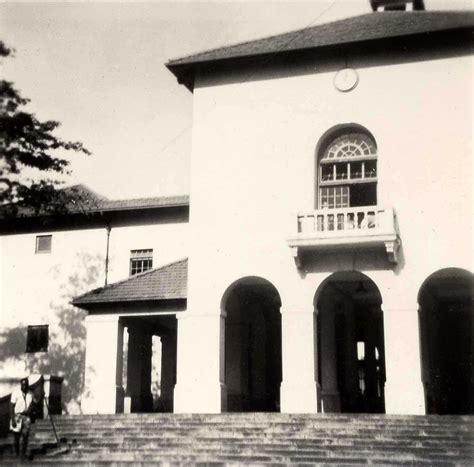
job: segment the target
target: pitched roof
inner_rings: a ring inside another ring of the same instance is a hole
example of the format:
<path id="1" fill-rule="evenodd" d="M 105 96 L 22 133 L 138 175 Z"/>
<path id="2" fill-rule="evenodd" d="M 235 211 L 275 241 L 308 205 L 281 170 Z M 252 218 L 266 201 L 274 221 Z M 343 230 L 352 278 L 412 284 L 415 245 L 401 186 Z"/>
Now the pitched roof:
<path id="1" fill-rule="evenodd" d="M 86 309 L 91 305 L 122 302 L 137 302 L 162 300 L 187 299 L 187 270 L 188 260 L 184 259 L 173 263 L 132 276 L 124 280 L 93 290 L 73 299 L 73 305 Z"/>
<path id="2" fill-rule="evenodd" d="M 141 209 L 163 207 L 172 207 L 185 206 L 189 205 L 189 195 L 178 195 L 176 196 L 142 198 L 118 200 L 108 200 L 100 204 L 100 210 L 112 211 L 116 210 Z"/>
<path id="3" fill-rule="evenodd" d="M 184 72 L 194 67 L 212 63 L 269 55 L 285 54 L 292 52 L 352 44 L 358 42 L 367 42 L 385 39 L 393 39 L 416 35 L 424 35 L 436 32 L 453 30 L 472 29 L 474 25 L 474 11 L 414 11 L 410 12 L 388 11 L 366 14 L 324 24 L 308 27 L 303 29 L 215 49 L 169 61 L 166 66 L 177 76 L 178 80 L 182 80 Z"/>
<path id="4" fill-rule="evenodd" d="M 79 184 L 59 190 L 59 194 L 64 193 L 66 205 L 58 211 L 50 211 L 43 209 L 37 212 L 32 208 L 25 206 L 18 207 L 13 217 L 20 218 L 37 217 L 60 214 L 64 215 L 71 214 L 87 214 L 92 213 L 149 209 L 162 208 L 182 207 L 189 206 L 189 195 L 183 195 L 129 199 L 111 200 L 104 196 L 97 193 L 89 188 L 85 185 Z M 11 217 L 9 210 L 9 205 L 0 206 L 0 219 Z"/>

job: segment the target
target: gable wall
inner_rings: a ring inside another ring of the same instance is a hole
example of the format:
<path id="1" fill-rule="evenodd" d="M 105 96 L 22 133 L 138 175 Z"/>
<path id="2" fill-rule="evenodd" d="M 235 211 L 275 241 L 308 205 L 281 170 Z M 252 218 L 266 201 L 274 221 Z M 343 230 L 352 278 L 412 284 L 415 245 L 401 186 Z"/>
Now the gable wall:
<path id="1" fill-rule="evenodd" d="M 403 295 L 411 304 L 422 281 L 434 270 L 449 266 L 470 267 L 471 218 L 472 84 L 472 58 L 458 53 L 437 56 L 425 54 L 391 60 L 390 56 L 370 60 L 362 56 L 348 57 L 348 65 L 357 69 L 360 77 L 359 85 L 352 92 L 342 93 L 335 90 L 333 81 L 336 70 L 344 67 L 344 58 L 305 64 L 296 72 L 284 67 L 274 70 L 274 75 L 262 65 L 262 71 L 248 70 L 240 74 L 235 69 L 225 75 L 199 76 L 195 85 L 192 166 L 191 248 L 189 306 L 191 312 L 210 308 L 217 313 L 223 292 L 234 280 L 246 275 L 261 275 L 274 283 L 289 305 L 304 295 L 306 304 L 323 278 L 335 270 L 354 267 L 352 256 L 342 255 L 336 260 L 332 259 L 302 276 L 298 274 L 285 241 L 295 229 L 295 213 L 315 209 L 315 151 L 319 138 L 334 125 L 356 122 L 371 131 L 378 143 L 378 205 L 393 207 L 397 213 L 403 247 L 403 259 L 395 271 L 368 255 L 357 255 L 355 269 L 371 271 L 383 281 L 394 280 L 390 287 L 406 291 L 408 277 L 410 290 Z"/>

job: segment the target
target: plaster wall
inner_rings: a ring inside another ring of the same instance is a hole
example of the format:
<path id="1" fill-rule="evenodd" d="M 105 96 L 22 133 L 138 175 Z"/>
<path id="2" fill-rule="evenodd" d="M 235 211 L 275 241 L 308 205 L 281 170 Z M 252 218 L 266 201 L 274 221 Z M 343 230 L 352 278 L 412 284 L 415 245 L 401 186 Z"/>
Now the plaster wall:
<path id="1" fill-rule="evenodd" d="M 342 93 L 333 87 L 334 73 L 345 66 L 343 59 L 324 64 L 314 62 L 293 70 L 234 72 L 224 77 L 199 77 L 194 92 L 193 138 L 190 223 L 191 235 L 187 320 L 194 318 L 196 329 L 209 342 L 219 342 L 213 334 L 219 326 L 199 328 L 199 315 L 220 314 L 223 293 L 235 280 L 247 276 L 260 276 L 272 282 L 280 293 L 287 330 L 283 329 L 284 337 L 291 325 L 291 317 L 313 312 L 313 299 L 319 285 L 334 271 L 358 269 L 374 280 L 381 292 L 386 319 L 387 360 L 393 356 L 391 367 L 387 364 L 387 386 L 398 379 L 399 393 L 414 375 L 418 379 L 417 293 L 424 279 L 436 270 L 446 267 L 472 268 L 472 58 L 468 56 L 423 55 L 398 60 L 347 57 L 347 66 L 358 69 L 359 85 L 352 92 Z M 315 154 L 318 141 L 333 126 L 351 123 L 362 125 L 374 135 L 378 146 L 378 205 L 393 207 L 397 214 L 402 246 L 399 263 L 393 268 L 383 252 L 319 254 L 298 272 L 285 240 L 296 231 L 296 212 L 315 209 Z M 218 354 L 199 356 L 200 349 L 193 346 L 194 359 L 181 355 L 182 368 L 178 368 L 178 386 L 184 387 L 211 381 L 223 383 L 222 374 L 216 375 Z M 294 359 L 284 355 L 284 379 L 290 365 L 296 365 L 302 375 L 312 371 L 304 357 L 296 352 Z M 408 410 L 401 399 L 386 410 L 395 412 L 421 411 L 419 393 Z M 199 369 L 184 361 L 206 361 L 211 357 L 212 363 Z M 296 347 L 297 336 L 287 335 Z M 401 352 L 406 358 L 398 361 L 396 355 Z M 177 354 L 191 352 L 180 347 Z M 405 376 L 407 366 L 415 368 Z M 210 404 L 205 409 L 220 410 Z"/>
<path id="2" fill-rule="evenodd" d="M 80 400 L 84 370 L 86 329 L 84 323 L 86 312 L 70 305 L 72 298 L 85 292 L 104 285 L 107 236 L 105 228 L 84 229 L 41 232 L 41 235 L 52 234 L 52 248 L 50 253 L 35 253 L 36 233 L 5 235 L 0 238 L 0 327 L 0 392 L 9 392 L 12 382 L 17 385 L 17 379 L 25 374 L 38 373 L 54 374 L 64 376 L 63 397 L 69 411 L 78 411 Z M 186 257 L 188 222 L 158 223 L 150 219 L 149 225 L 126 225 L 112 228 L 110 236 L 108 284 L 129 277 L 130 250 L 153 248 L 154 268 Z M 25 354 L 27 325 L 49 324 L 49 352 Z"/>

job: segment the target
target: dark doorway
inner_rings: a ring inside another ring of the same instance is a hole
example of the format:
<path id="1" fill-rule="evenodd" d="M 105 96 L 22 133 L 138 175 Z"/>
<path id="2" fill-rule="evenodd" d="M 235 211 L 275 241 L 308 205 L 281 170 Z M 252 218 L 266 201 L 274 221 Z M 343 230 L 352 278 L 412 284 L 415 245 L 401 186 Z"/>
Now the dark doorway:
<path id="1" fill-rule="evenodd" d="M 336 272 L 324 283 L 317 296 L 318 373 L 322 396 L 322 407 L 325 412 L 370 413 L 385 413 L 384 395 L 385 371 L 383 316 L 381 308 L 381 297 L 377 286 L 368 277 L 358 272 Z"/>
<path id="2" fill-rule="evenodd" d="M 269 282 L 259 278 L 245 278 L 232 285 L 225 295 L 223 306 L 226 313 L 225 336 L 225 379 L 227 390 L 227 411 L 232 412 L 276 412 L 280 410 L 280 387 L 282 379 L 281 360 L 281 316 L 279 311 L 281 304 L 277 290 Z"/>
<path id="3" fill-rule="evenodd" d="M 474 395 L 473 310 L 472 306 L 473 290 L 472 273 L 456 268 L 450 268 L 439 271 L 428 278 L 422 286 L 419 296 L 419 308 L 423 378 L 427 414 L 474 414 Z"/>
<path id="4" fill-rule="evenodd" d="M 122 318 L 127 334 L 124 340 L 124 374 L 125 400 L 130 402 L 130 411 L 134 413 L 153 412 L 173 412 L 173 401 L 174 387 L 176 383 L 176 365 L 177 321 L 175 315 L 166 315 L 162 316 L 148 316 L 128 317 Z"/>

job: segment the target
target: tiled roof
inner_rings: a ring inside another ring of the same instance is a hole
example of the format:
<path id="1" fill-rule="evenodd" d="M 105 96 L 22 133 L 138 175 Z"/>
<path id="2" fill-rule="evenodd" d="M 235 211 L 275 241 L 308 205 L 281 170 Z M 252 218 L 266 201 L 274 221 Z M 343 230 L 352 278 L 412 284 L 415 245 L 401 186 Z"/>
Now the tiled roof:
<path id="1" fill-rule="evenodd" d="M 180 70 L 200 65 L 218 62 L 252 57 L 278 54 L 362 42 L 432 33 L 442 31 L 465 29 L 472 29 L 474 25 L 474 11 L 421 11 L 405 12 L 392 11 L 372 13 L 314 26 L 291 32 L 198 53 L 181 58 L 169 61 L 166 66 L 180 79 Z"/>
<path id="2" fill-rule="evenodd" d="M 122 302 L 134 302 L 164 300 L 187 299 L 187 270 L 188 260 L 184 259 L 173 263 L 132 276 L 128 279 L 93 290 L 73 299 L 73 305 L 87 309 L 90 305 Z"/>
<path id="3" fill-rule="evenodd" d="M 180 195 L 178 196 L 158 197 L 144 198 L 104 201 L 106 202 L 101 203 L 99 209 L 109 211 L 116 210 L 141 209 L 163 207 L 170 207 L 185 206 L 189 205 L 189 195 Z"/>
<path id="4" fill-rule="evenodd" d="M 111 200 L 95 192 L 83 184 L 69 187 L 63 190 L 68 197 L 67 206 L 62 210 L 58 212 L 41 211 L 36 213 L 34 209 L 23 206 L 17 208 L 14 217 L 21 218 L 47 216 L 51 214 L 85 214 L 103 212 L 123 211 L 161 208 L 182 207 L 189 206 L 189 195 L 184 195 L 130 199 Z M 0 208 L 0 220 L 10 216 L 7 205 Z"/>

